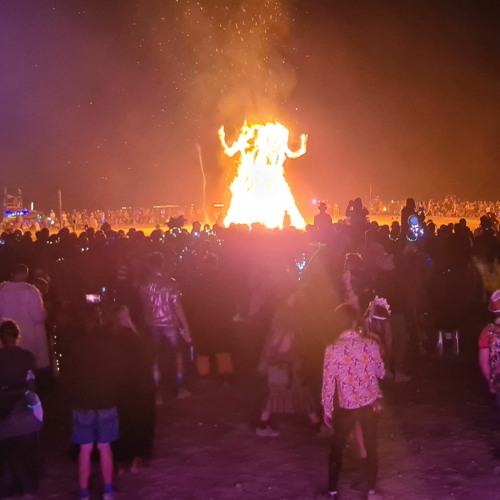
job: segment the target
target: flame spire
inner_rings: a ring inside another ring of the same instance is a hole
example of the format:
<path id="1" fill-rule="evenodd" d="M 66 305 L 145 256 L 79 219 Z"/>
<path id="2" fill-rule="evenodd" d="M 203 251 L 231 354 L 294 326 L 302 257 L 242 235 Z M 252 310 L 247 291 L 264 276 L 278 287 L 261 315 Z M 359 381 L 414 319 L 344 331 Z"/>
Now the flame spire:
<path id="1" fill-rule="evenodd" d="M 260 223 L 269 228 L 283 227 L 283 221 L 286 211 L 290 217 L 291 225 L 299 229 L 304 229 L 306 224 L 296 205 L 295 201 L 284 175 L 284 163 L 287 158 L 297 158 L 306 153 L 307 135 L 302 134 L 300 148 L 296 151 L 291 151 L 288 145 L 289 133 L 288 128 L 277 122 L 268 122 L 264 124 L 255 124 L 249 125 L 245 122 L 241 129 L 239 136 L 230 147 L 226 142 L 224 126 L 219 129 L 219 137 L 226 155 L 232 157 L 239 153 L 240 157 L 237 173 L 230 187 L 232 197 L 228 213 L 224 221 L 226 227 L 232 223 L 250 225 L 254 223 Z"/>

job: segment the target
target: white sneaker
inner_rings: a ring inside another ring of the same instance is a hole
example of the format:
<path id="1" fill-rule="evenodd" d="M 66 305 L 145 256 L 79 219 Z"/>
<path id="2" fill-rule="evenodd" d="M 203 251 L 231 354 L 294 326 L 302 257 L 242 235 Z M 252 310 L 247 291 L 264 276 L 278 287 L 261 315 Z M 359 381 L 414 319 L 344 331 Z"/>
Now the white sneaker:
<path id="1" fill-rule="evenodd" d="M 262 428 L 258 427 L 256 430 L 256 435 L 259 437 L 276 437 L 280 436 L 280 432 L 274 429 L 273 430 L 270 426 L 266 426 L 268 427 Z"/>

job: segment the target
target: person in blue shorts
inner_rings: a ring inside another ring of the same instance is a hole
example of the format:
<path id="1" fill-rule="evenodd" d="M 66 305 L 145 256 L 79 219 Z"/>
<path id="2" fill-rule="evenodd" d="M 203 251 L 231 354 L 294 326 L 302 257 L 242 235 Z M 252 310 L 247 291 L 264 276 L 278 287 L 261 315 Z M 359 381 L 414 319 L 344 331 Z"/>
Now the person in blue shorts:
<path id="1" fill-rule="evenodd" d="M 76 336 L 70 350 L 66 373 L 62 373 L 66 380 L 66 387 L 73 411 L 72 442 L 80 446 L 79 461 L 79 476 L 80 498 L 85 500 L 89 498 L 89 481 L 91 470 L 91 456 L 94 446 L 97 446 L 100 458 L 100 465 L 104 486 L 104 500 L 114 499 L 113 476 L 113 459 L 111 443 L 119 438 L 119 425 L 117 407 L 118 390 L 121 375 L 126 371 L 126 367 L 121 367 L 115 338 L 101 326 L 100 310 L 94 305 L 83 310 L 83 316 L 79 322 L 83 327 L 80 334 Z"/>

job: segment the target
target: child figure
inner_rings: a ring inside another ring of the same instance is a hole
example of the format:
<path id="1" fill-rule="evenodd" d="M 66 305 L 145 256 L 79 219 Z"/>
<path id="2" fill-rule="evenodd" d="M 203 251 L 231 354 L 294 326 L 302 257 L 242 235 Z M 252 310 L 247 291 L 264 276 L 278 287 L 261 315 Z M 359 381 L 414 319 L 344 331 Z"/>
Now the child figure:
<path id="1" fill-rule="evenodd" d="M 321 421 L 315 410 L 313 398 L 309 388 L 303 384 L 299 374 L 299 365 L 294 348 L 296 343 L 297 327 L 293 307 L 297 296 L 293 293 L 276 311 L 272 322 L 270 336 L 264 348 L 258 368 L 259 373 L 267 377 L 267 390 L 266 401 L 260 416 L 260 421 L 255 434 L 260 437 L 278 437 L 281 433 L 270 426 L 271 415 L 282 413 L 290 414 L 299 413 L 306 413 L 313 426 L 319 431 L 321 427 Z"/>

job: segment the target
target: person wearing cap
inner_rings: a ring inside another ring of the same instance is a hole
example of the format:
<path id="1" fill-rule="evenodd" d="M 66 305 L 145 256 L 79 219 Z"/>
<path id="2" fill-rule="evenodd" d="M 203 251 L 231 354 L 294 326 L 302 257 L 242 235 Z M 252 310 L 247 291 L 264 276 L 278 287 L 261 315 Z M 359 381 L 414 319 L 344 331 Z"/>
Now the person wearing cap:
<path id="1" fill-rule="evenodd" d="M 367 209 L 363 206 L 361 198 L 358 197 L 353 200 L 349 200 L 346 210 L 345 215 L 351 222 L 352 225 L 356 225 L 359 224 L 364 225 L 367 221 L 369 213 Z"/>
<path id="2" fill-rule="evenodd" d="M 327 213 L 327 206 L 325 201 L 321 201 L 318 205 L 318 209 L 319 213 L 314 216 L 314 225 L 317 229 L 322 230 L 327 230 L 331 227 L 333 223 L 331 215 Z"/>
<path id="3" fill-rule="evenodd" d="M 321 242 L 327 242 L 330 236 L 331 230 L 333 227 L 333 221 L 331 215 L 327 211 L 327 206 L 325 202 L 321 201 L 318 205 L 318 209 L 319 213 L 314 216 L 314 227 L 317 239 Z"/>
<path id="4" fill-rule="evenodd" d="M 489 386 L 490 392 L 496 395 L 497 404 L 499 417 L 500 417 L 500 288 L 491 295 L 489 302 L 488 309 L 494 315 L 494 319 L 483 328 L 479 338 L 479 362 L 481 370 Z"/>

